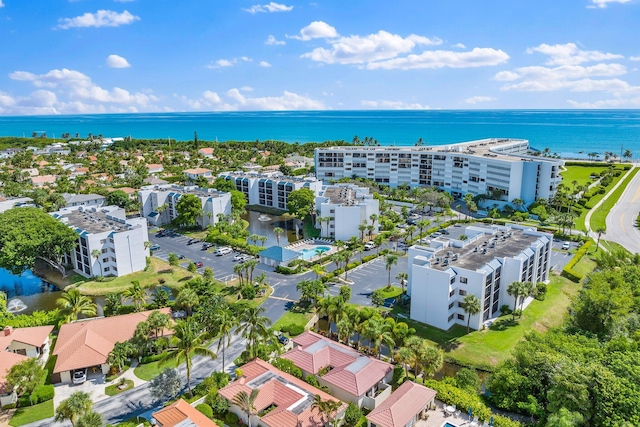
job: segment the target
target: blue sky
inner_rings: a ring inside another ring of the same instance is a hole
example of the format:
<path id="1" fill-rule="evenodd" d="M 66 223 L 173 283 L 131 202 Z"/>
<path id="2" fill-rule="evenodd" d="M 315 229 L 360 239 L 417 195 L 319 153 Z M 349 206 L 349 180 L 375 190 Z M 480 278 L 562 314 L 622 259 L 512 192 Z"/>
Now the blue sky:
<path id="1" fill-rule="evenodd" d="M 330 109 L 337 110 L 386 109 L 437 109 L 640 108 L 640 0 L 385 0 L 256 1 L 240 0 L 0 0 L 0 115 L 11 115 L 139 112 Z"/>

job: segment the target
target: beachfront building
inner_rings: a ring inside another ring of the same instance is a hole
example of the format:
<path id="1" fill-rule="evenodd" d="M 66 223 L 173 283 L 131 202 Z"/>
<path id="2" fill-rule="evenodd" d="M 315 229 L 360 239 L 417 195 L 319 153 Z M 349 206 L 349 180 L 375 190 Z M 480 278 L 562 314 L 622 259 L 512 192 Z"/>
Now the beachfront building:
<path id="1" fill-rule="evenodd" d="M 293 362 L 297 367 L 301 369 L 305 378 L 310 375 L 316 376 L 321 386 L 326 386 L 332 395 L 346 402 L 352 402 L 362 407 L 372 410 L 382 403 L 392 392 L 391 382 L 393 373 L 393 365 L 378 359 L 364 355 L 350 347 L 337 342 L 311 331 L 306 331 L 293 339 L 294 348 L 280 356 Z"/>
<path id="2" fill-rule="evenodd" d="M 474 195 L 487 194 L 490 200 L 500 203 L 510 202 L 515 199 L 523 199 L 527 204 L 541 198 L 548 199 L 552 197 L 561 181 L 560 168 L 563 164 L 562 160 L 529 155 L 529 141 L 520 139 L 499 139 L 495 138 L 441 146 L 409 146 L 405 147 L 391 146 L 344 146 L 315 148 L 315 168 L 317 178 L 327 182 L 353 176 L 370 179 L 376 182 L 394 187 L 405 184 L 411 187 L 432 186 L 447 191 L 455 197 L 461 197 L 468 192 Z"/>
<path id="3" fill-rule="evenodd" d="M 149 249 L 144 246 L 148 239 L 147 222 L 145 218 L 133 218 L 127 219 L 123 209 L 116 206 L 96 207 L 75 206 L 65 208 L 50 214 L 78 232 L 78 243 L 73 251 L 65 256 L 63 264 L 68 264 L 73 266 L 74 271 L 86 277 L 105 276 L 121 276 L 143 270 L 146 266 L 146 259 L 149 255 Z M 100 257 L 93 256 L 96 250 L 100 252 Z"/>
<path id="4" fill-rule="evenodd" d="M 241 374 L 231 383 L 219 390 L 219 394 L 229 402 L 229 411 L 236 414 L 241 419 L 243 424 L 260 427 L 325 427 L 326 416 L 320 413 L 313 404 L 315 396 L 319 396 L 322 401 L 332 401 L 340 404 L 333 418 L 339 421 L 343 416 L 347 405 L 334 396 L 316 388 L 304 381 L 280 370 L 259 358 L 256 358 L 239 368 Z M 257 414 L 248 419 L 246 411 L 234 403 L 234 399 L 239 393 L 243 392 L 249 395 L 257 389 L 257 396 L 253 405 Z"/>
<path id="5" fill-rule="evenodd" d="M 138 195 L 141 206 L 141 211 L 142 217 L 146 218 L 151 225 L 157 226 L 167 224 L 178 217 L 178 212 L 176 208 L 178 202 L 181 197 L 186 194 L 191 194 L 196 196 L 200 199 L 202 207 L 202 215 L 196 221 L 199 226 L 203 229 L 210 225 L 214 225 L 220 220 L 221 216 L 226 216 L 231 215 L 231 197 L 230 193 L 220 192 L 213 189 L 205 189 L 194 186 L 162 185 L 157 185 L 153 186 L 145 186 L 139 191 Z"/>
<path id="6" fill-rule="evenodd" d="M 553 235 L 523 226 L 493 226 L 448 227 L 449 234 L 434 238 L 423 244 L 411 246 L 408 252 L 408 294 L 411 298 L 411 319 L 447 330 L 455 324 L 467 325 L 467 314 L 462 307 L 464 296 L 474 294 L 481 301 L 481 311 L 470 319 L 470 328 L 480 329 L 485 322 L 498 316 L 502 305 L 514 306 L 514 297 L 508 294 L 508 286 L 514 282 L 546 282 L 549 277 Z M 532 300 L 532 296 L 525 296 L 523 308 Z"/>
<path id="7" fill-rule="evenodd" d="M 311 177 L 298 177 L 284 176 L 281 172 L 261 173 L 236 171 L 234 172 L 224 172 L 218 175 L 234 183 L 237 190 L 242 192 L 245 196 L 249 205 L 256 205 L 274 208 L 281 210 L 287 210 L 288 197 L 291 191 L 307 188 L 313 191 L 317 195 L 322 187 L 322 182 L 315 178 Z"/>
<path id="8" fill-rule="evenodd" d="M 321 230 L 321 236 L 345 241 L 354 236 L 360 237 L 362 233 L 359 229 L 360 224 L 374 225 L 370 218 L 372 214 L 379 215 L 379 200 L 373 197 L 368 188 L 350 184 L 324 186 L 316 198 L 317 222 L 316 227 Z"/>

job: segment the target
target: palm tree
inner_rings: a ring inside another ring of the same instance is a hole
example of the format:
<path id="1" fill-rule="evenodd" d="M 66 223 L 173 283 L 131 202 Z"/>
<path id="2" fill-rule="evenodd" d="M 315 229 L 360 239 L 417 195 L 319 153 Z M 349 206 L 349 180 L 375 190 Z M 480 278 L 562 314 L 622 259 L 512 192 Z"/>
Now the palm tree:
<path id="1" fill-rule="evenodd" d="M 268 237 L 263 235 L 259 235 L 257 240 L 261 242 L 262 247 L 266 246 L 265 245 L 265 243 L 268 239 Z"/>
<path id="2" fill-rule="evenodd" d="M 508 295 L 513 296 L 514 300 L 513 316 L 515 319 L 515 314 L 517 307 L 519 298 L 523 295 L 525 291 L 523 282 L 515 281 L 508 286 L 507 291 Z"/>
<path id="3" fill-rule="evenodd" d="M 369 225 L 367 225 L 367 230 L 368 240 L 371 240 L 372 234 L 374 230 L 374 226 L 371 224 Z"/>
<path id="4" fill-rule="evenodd" d="M 387 269 L 388 273 L 388 283 L 387 287 L 391 288 L 391 270 L 393 265 L 397 264 L 398 260 L 398 256 L 393 254 L 390 254 L 385 257 L 385 268 Z"/>
<path id="5" fill-rule="evenodd" d="M 237 274 L 239 279 L 239 283 L 240 287 L 242 287 L 244 283 L 243 282 L 243 273 L 245 269 L 245 268 L 241 263 L 239 264 L 234 265 L 233 269 L 235 274 Z"/>
<path id="6" fill-rule="evenodd" d="M 345 344 L 349 344 L 349 337 L 353 330 L 354 324 L 349 318 L 345 316 L 339 320 L 336 326 L 338 337 L 338 341 L 341 342 L 341 337 L 345 337 Z"/>
<path id="7" fill-rule="evenodd" d="M 79 391 L 73 393 L 66 399 L 61 402 L 56 410 L 54 420 L 58 422 L 70 421 L 73 426 L 76 426 L 77 418 L 90 411 L 93 403 L 89 393 Z"/>
<path id="8" fill-rule="evenodd" d="M 150 329 L 154 331 L 154 337 L 157 338 L 164 335 L 164 330 L 171 324 L 171 318 L 168 314 L 161 312 L 157 310 L 153 310 L 149 315 L 147 319 Z"/>
<path id="9" fill-rule="evenodd" d="M 78 315 L 82 315 L 91 317 L 96 315 L 96 304 L 92 302 L 90 298 L 80 294 L 79 289 L 71 289 L 68 291 L 64 291 L 60 297 L 56 301 L 61 313 L 64 317 L 62 323 L 69 323 L 77 320 Z"/>
<path id="10" fill-rule="evenodd" d="M 89 410 L 77 419 L 77 427 L 103 427 L 103 420 L 101 415 L 93 410 Z"/>
<path id="11" fill-rule="evenodd" d="M 360 240 L 363 241 L 364 241 L 364 234 L 367 228 L 367 226 L 366 222 L 362 222 L 364 223 L 359 224 L 358 229 L 360 231 L 361 235 Z"/>
<path id="12" fill-rule="evenodd" d="M 226 348 L 231 344 L 232 332 L 238 324 L 237 318 L 227 309 L 220 309 L 214 317 L 218 327 L 216 328 L 219 338 L 217 352 L 219 352 L 222 347 L 222 369 L 225 370 L 225 356 Z"/>
<path id="13" fill-rule="evenodd" d="M 311 269 L 316 275 L 316 279 L 319 279 L 321 275 L 322 275 L 326 272 L 325 271 L 323 266 L 319 264 L 316 264 L 312 266 Z"/>
<path id="14" fill-rule="evenodd" d="M 240 314 L 240 325 L 238 328 L 238 333 L 248 340 L 248 346 L 249 354 L 251 358 L 255 357 L 257 346 L 260 340 L 269 336 L 269 327 L 271 324 L 271 320 L 267 317 L 261 315 L 265 311 L 264 307 L 248 307 Z"/>
<path id="15" fill-rule="evenodd" d="M 237 395 L 234 396 L 231 403 L 237 406 L 247 414 L 247 421 L 248 427 L 251 427 L 251 417 L 257 414 L 257 410 L 255 406 L 255 402 L 259 393 L 259 389 L 255 388 L 251 390 L 250 394 L 248 394 L 244 391 L 240 391 Z"/>
<path id="16" fill-rule="evenodd" d="M 434 375 L 438 371 L 442 368 L 443 364 L 443 350 L 430 346 L 425 346 L 424 349 L 419 358 L 419 362 L 423 370 L 429 377 Z"/>
<path id="17" fill-rule="evenodd" d="M 423 231 L 429 227 L 430 221 L 428 220 L 420 220 L 422 221 L 418 221 L 417 224 L 416 224 L 419 230 L 420 237 L 422 237 Z"/>
<path id="18" fill-rule="evenodd" d="M 242 263 L 242 264 L 247 272 L 247 280 L 249 284 L 253 284 L 253 274 L 255 267 L 259 264 L 258 260 L 254 259 L 250 259 Z"/>
<path id="19" fill-rule="evenodd" d="M 135 312 L 141 311 L 142 307 L 147 299 L 147 295 L 145 290 L 141 286 L 139 281 L 136 280 L 131 282 L 132 285 L 122 293 L 125 299 L 130 300 L 135 307 Z"/>
<path id="20" fill-rule="evenodd" d="M 471 316 L 478 314 L 481 310 L 481 304 L 480 300 L 475 294 L 469 294 L 464 297 L 461 307 L 467 315 L 467 333 L 469 333 L 470 324 L 470 320 Z"/>
<path id="21" fill-rule="evenodd" d="M 178 364 L 184 361 L 186 365 L 187 383 L 190 396 L 192 396 L 191 384 L 190 383 L 192 363 L 192 356 L 196 355 L 209 357 L 214 360 L 217 357 L 215 353 L 208 348 L 203 344 L 207 335 L 199 323 L 191 317 L 176 323 L 173 328 L 174 334 L 171 340 L 171 346 L 166 355 L 161 359 L 160 363 L 174 361 Z"/>
<path id="22" fill-rule="evenodd" d="M 99 262 L 100 268 L 100 276 L 102 276 L 102 264 L 100 260 L 100 257 L 102 253 L 100 250 L 96 249 L 95 249 L 91 251 L 91 256 L 95 258 Z"/>
<path id="23" fill-rule="evenodd" d="M 405 292 L 406 281 L 408 280 L 408 273 L 406 272 L 401 272 L 396 275 L 396 279 L 400 280 L 402 290 L 403 295 Z"/>
<path id="24" fill-rule="evenodd" d="M 632 157 L 632 152 L 628 149 L 626 149 L 623 154 L 622 157 L 628 160 L 630 160 Z"/>
<path id="25" fill-rule="evenodd" d="M 371 214 L 369 218 L 371 221 L 371 225 L 373 225 L 375 232 L 375 228 L 376 222 L 379 218 L 379 215 L 375 214 Z"/>
<path id="26" fill-rule="evenodd" d="M 277 245 L 280 246 L 280 236 L 286 231 L 282 228 L 280 227 L 276 227 L 273 229 L 273 233 L 275 234 L 277 242 Z"/>
<path id="27" fill-rule="evenodd" d="M 602 234 L 606 232 L 606 228 L 604 227 L 598 227 L 595 231 L 597 234 L 597 239 L 596 252 L 597 252 L 599 248 L 599 244 L 601 237 Z"/>
<path id="28" fill-rule="evenodd" d="M 326 426 L 330 426 L 334 424 L 337 413 L 341 405 L 341 402 L 332 400 L 323 400 L 320 395 L 315 395 L 312 403 L 311 408 L 317 410 L 321 418 Z M 326 421 L 324 421 L 325 415 L 326 417 Z"/>
<path id="29" fill-rule="evenodd" d="M 129 342 L 116 342 L 112 350 L 108 355 L 107 360 L 110 366 L 115 368 L 117 372 L 120 372 L 133 352 L 134 350 L 133 345 Z"/>
<path id="30" fill-rule="evenodd" d="M 392 352 L 395 343 L 390 326 L 382 317 L 378 316 L 367 319 L 365 329 L 366 336 L 369 340 L 369 349 L 380 358 L 382 344 L 386 345 L 388 349 Z"/>

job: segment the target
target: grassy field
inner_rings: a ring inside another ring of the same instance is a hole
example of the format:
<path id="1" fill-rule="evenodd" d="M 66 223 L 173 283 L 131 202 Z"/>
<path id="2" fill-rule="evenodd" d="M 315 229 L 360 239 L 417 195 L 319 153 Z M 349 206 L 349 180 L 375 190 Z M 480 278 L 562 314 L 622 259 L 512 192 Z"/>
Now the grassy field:
<path id="1" fill-rule="evenodd" d="M 148 381 L 155 377 L 162 371 L 167 368 L 175 368 L 177 365 L 174 363 L 167 362 L 160 365 L 159 361 L 154 361 L 156 362 L 152 362 L 139 365 L 134 368 L 134 374 L 139 378 L 143 380 Z"/>
<path id="2" fill-rule="evenodd" d="M 141 417 L 137 417 L 135 418 L 129 419 L 115 425 L 115 427 L 136 427 L 141 424 L 142 424 L 146 427 L 150 426 L 150 425 L 149 421 Z M 112 425 L 108 425 L 107 427 L 112 427 Z"/>
<path id="3" fill-rule="evenodd" d="M 313 314 L 307 311 L 296 311 L 295 308 L 290 311 L 287 311 L 277 322 L 272 325 L 273 330 L 281 330 L 283 327 L 291 325 L 298 325 L 303 328 L 304 328 L 313 315 Z"/>
<path id="4" fill-rule="evenodd" d="M 589 178 L 591 175 L 598 176 L 603 171 L 607 169 L 607 166 L 598 167 L 590 166 L 566 166 L 566 170 L 561 172 L 562 182 L 567 188 L 572 189 L 573 187 L 573 182 L 576 181 L 578 186 L 589 184 L 595 181 Z"/>
<path id="5" fill-rule="evenodd" d="M 621 175 L 617 177 L 613 177 L 611 184 L 607 187 L 605 194 L 597 194 L 592 197 L 587 204 L 587 208 L 583 209 L 580 216 L 575 219 L 575 230 L 586 231 L 585 222 L 586 216 L 590 208 L 596 205 L 616 184 L 618 181 L 624 177 L 626 172 L 624 170 Z"/>
<path id="6" fill-rule="evenodd" d="M 605 248 L 606 249 L 611 252 L 616 252 L 622 250 L 626 252 L 628 252 L 626 248 L 619 244 L 614 242 L 608 241 L 601 239 L 600 242 L 600 246 Z"/>
<path id="7" fill-rule="evenodd" d="M 615 205 L 630 182 L 640 169 L 634 168 L 627 174 L 622 183 L 602 204 L 592 215 L 590 221 L 590 226 L 591 230 L 596 230 L 599 228 L 606 228 L 606 218 L 610 211 Z"/>
<path id="8" fill-rule="evenodd" d="M 53 400 L 49 400 L 35 405 L 23 408 L 18 408 L 9 422 L 9 425 L 15 427 L 24 425 L 33 422 L 51 417 L 54 415 Z"/>
<path id="9" fill-rule="evenodd" d="M 379 289 L 382 289 L 382 294 L 385 299 L 390 298 L 395 298 L 401 295 L 402 293 L 402 288 L 400 287 L 395 286 L 387 287 L 389 286 L 385 286 Z"/>
<path id="10" fill-rule="evenodd" d="M 119 388 L 119 384 L 114 384 L 106 387 L 105 390 L 105 394 L 108 396 L 113 396 L 123 392 L 130 389 L 134 387 L 134 384 L 132 380 L 126 380 L 125 383 L 126 387 L 125 387 L 121 389 Z"/>
<path id="11" fill-rule="evenodd" d="M 172 288 L 179 288 L 186 281 L 195 276 L 184 269 L 177 267 L 170 267 L 169 264 L 159 259 L 152 257 L 148 270 L 134 273 L 103 282 L 99 282 L 94 280 L 85 282 L 76 286 L 82 294 L 95 296 L 104 295 L 111 292 L 122 292 L 131 286 L 131 282 L 135 280 L 139 280 L 141 287 L 159 286 L 159 279 L 165 279 L 163 285 Z"/>

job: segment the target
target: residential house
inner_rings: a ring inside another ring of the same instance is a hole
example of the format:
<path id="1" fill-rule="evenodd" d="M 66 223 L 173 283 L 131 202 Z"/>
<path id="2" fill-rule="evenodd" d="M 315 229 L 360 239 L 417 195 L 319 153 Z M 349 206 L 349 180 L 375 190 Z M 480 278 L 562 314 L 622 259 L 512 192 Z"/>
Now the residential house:
<path id="1" fill-rule="evenodd" d="M 103 206 L 106 200 L 104 196 L 97 194 L 77 194 L 63 193 L 62 196 L 66 202 L 66 207 L 83 206 L 92 206 L 99 207 Z"/>
<path id="2" fill-rule="evenodd" d="M 153 421 L 155 421 L 155 426 L 160 427 L 217 427 L 217 424 L 203 414 L 181 398 L 173 403 L 156 412 L 152 413 Z"/>
<path id="3" fill-rule="evenodd" d="M 243 374 L 233 382 L 218 391 L 229 403 L 229 410 L 239 416 L 245 424 L 249 422 L 246 412 L 233 403 L 233 399 L 241 392 L 249 394 L 254 390 L 259 390 L 254 405 L 259 414 L 251 417 L 251 425 L 258 427 L 324 427 L 326 419 L 313 406 L 313 402 L 316 395 L 324 401 L 340 402 L 340 400 L 287 373 L 281 371 L 263 360 L 257 358 L 239 368 Z M 347 405 L 342 403 L 337 411 L 336 419 L 340 419 L 343 415 Z"/>
<path id="4" fill-rule="evenodd" d="M 365 355 L 349 347 L 311 331 L 306 331 L 293 339 L 293 348 L 281 356 L 291 361 L 302 370 L 304 376 L 315 375 L 321 385 L 329 388 L 331 394 L 341 400 L 354 403 L 361 407 L 372 410 L 385 400 L 391 393 L 391 382 L 393 374 L 393 365 Z"/>
<path id="5" fill-rule="evenodd" d="M 41 188 L 55 183 L 57 177 L 54 175 L 43 175 L 39 176 L 35 176 L 30 178 L 33 186 Z"/>
<path id="6" fill-rule="evenodd" d="M 164 171 L 163 165 L 161 164 L 147 164 L 148 173 L 151 174 L 155 174 L 160 173 Z"/>
<path id="7" fill-rule="evenodd" d="M 435 402 L 436 391 L 411 381 L 407 381 L 394 391 L 391 396 L 367 415 L 368 427 L 411 427 L 419 420 L 425 417 L 427 410 L 435 406 Z"/>
<path id="8" fill-rule="evenodd" d="M 206 158 L 213 158 L 214 149 L 210 147 L 206 147 L 204 148 L 200 148 L 198 151 L 199 154 Z"/>
<path id="9" fill-rule="evenodd" d="M 153 310 L 110 317 L 91 318 L 62 325 L 60 329 L 53 353 L 57 357 L 52 376 L 52 383 L 68 383 L 72 382 L 73 370 L 88 369 L 88 374 L 106 375 L 110 371 L 110 366 L 107 361 L 108 356 L 117 342 L 125 342 L 132 338 L 139 323 L 146 321 Z M 167 308 L 157 310 L 167 314 L 171 314 L 171 309 Z M 170 330 L 164 330 L 163 335 L 171 334 Z"/>
<path id="10" fill-rule="evenodd" d="M 202 168 L 193 168 L 191 169 L 187 169 L 183 171 L 185 176 L 186 180 L 192 182 L 201 177 L 207 178 L 208 180 L 212 180 L 212 171 L 208 169 Z"/>

